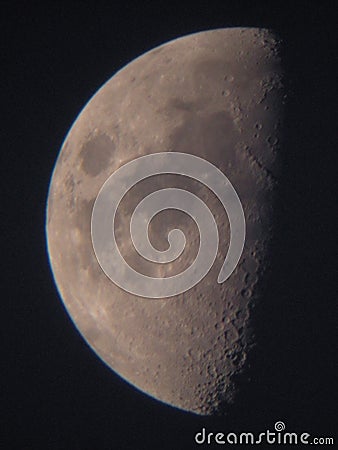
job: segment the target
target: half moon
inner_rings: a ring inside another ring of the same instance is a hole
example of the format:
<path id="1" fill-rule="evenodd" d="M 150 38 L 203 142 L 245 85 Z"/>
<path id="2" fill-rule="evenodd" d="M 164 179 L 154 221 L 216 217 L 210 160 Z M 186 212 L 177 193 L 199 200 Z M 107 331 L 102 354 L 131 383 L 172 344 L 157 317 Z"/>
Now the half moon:
<path id="1" fill-rule="evenodd" d="M 251 306 L 260 298 L 260 289 L 269 260 L 269 244 L 273 234 L 272 221 L 274 194 L 276 187 L 283 91 L 278 41 L 270 31 L 249 28 L 211 30 L 190 35 L 162 45 L 136 59 L 112 77 L 94 96 L 84 108 L 68 133 L 55 166 L 49 190 L 46 228 L 50 261 L 60 295 L 75 325 L 89 345 L 108 366 L 134 386 L 161 401 L 182 409 L 200 414 L 212 414 L 218 411 L 223 403 L 232 401 L 236 390 L 236 376 L 244 370 L 247 356 L 253 342 L 250 325 Z M 246 240 L 242 257 L 235 271 L 225 283 L 217 284 L 217 276 L 226 254 L 229 237 L 228 219 L 217 198 L 205 187 L 179 176 L 171 175 L 145 180 L 125 196 L 116 225 L 116 234 L 124 256 L 138 271 L 166 278 L 188 267 L 198 248 L 198 230 L 185 214 L 172 210 L 154 217 L 150 229 L 150 239 L 159 250 L 166 250 L 168 232 L 174 228 L 182 229 L 189 243 L 178 260 L 160 267 L 154 263 L 140 260 L 134 249 L 128 232 L 131 213 L 144 196 L 163 187 L 173 186 L 189 190 L 200 197 L 213 212 L 223 244 L 210 271 L 198 285 L 186 292 L 170 298 L 153 300 L 130 294 L 115 285 L 103 272 L 95 256 L 91 239 L 91 215 L 95 199 L 107 178 L 124 164 L 141 156 L 160 152 L 183 152 L 201 157 L 218 167 L 229 179 L 236 190 L 243 206 L 246 222 Z"/>

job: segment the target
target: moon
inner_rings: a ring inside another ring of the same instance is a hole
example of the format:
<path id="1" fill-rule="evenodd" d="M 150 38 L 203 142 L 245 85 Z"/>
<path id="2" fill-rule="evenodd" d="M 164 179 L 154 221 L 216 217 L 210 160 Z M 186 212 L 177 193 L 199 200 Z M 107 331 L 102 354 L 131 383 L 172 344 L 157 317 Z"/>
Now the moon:
<path id="1" fill-rule="evenodd" d="M 54 169 L 49 189 L 46 219 L 47 244 L 51 267 L 60 296 L 74 324 L 93 351 L 116 373 L 138 389 L 166 404 L 201 415 L 214 415 L 225 405 L 235 401 L 238 375 L 245 372 L 247 357 L 255 341 L 251 323 L 254 305 L 261 297 L 273 234 L 273 214 L 278 183 L 279 157 L 282 134 L 283 100 L 283 73 L 278 40 L 270 30 L 250 28 L 228 28 L 196 33 L 165 43 L 134 60 L 105 83 L 82 110 L 65 139 Z M 243 207 L 246 224 L 246 237 L 243 252 L 236 269 L 224 283 L 218 283 L 217 278 L 227 253 L 230 236 L 229 218 L 216 195 L 198 181 L 176 174 L 164 174 L 150 177 L 140 182 L 126 193 L 118 209 L 114 231 L 123 258 L 139 273 L 159 278 L 174 276 L 188 268 L 198 253 L 199 235 L 195 222 L 182 211 L 169 209 L 154 216 L 149 227 L 149 240 L 157 250 L 164 252 L 168 249 L 168 236 L 173 229 L 179 229 L 185 236 L 186 246 L 177 259 L 164 264 L 146 260 L 135 251 L 129 230 L 132 213 L 146 196 L 160 189 L 174 187 L 191 192 L 205 203 L 213 214 L 220 238 L 216 259 L 210 271 L 197 285 L 187 291 L 171 297 L 151 299 L 128 293 L 107 277 L 96 258 L 91 237 L 91 219 L 95 201 L 106 180 L 121 167 L 137 158 L 161 152 L 179 152 L 200 157 L 217 167 L 229 180 L 236 191 Z"/>

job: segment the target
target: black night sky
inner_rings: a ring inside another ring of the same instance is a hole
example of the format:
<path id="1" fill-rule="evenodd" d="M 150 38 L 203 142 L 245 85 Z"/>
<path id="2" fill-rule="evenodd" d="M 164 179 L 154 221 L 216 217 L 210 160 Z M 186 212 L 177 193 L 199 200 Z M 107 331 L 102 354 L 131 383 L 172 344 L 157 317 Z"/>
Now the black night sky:
<path id="1" fill-rule="evenodd" d="M 337 17 L 333 1 L 301 2 L 209 1 L 183 2 L 41 2 L 1 2 L 2 87 L 4 111 L 1 126 L 4 139 L 1 153 L 3 266 L 2 271 L 2 334 L 4 394 L 1 404 L 0 444 L 3 449 L 47 450 L 160 449 L 181 450 L 199 448 L 194 442 L 195 433 L 205 427 L 210 431 L 260 432 L 271 428 L 278 419 L 284 421 L 289 431 L 305 431 L 314 436 L 337 436 L 337 387 L 334 382 L 337 371 L 337 352 L 336 259 L 332 254 L 337 231 L 333 224 L 337 208 L 335 164 L 337 133 Z M 284 165 L 276 226 L 278 231 L 267 298 L 255 310 L 256 333 L 258 345 L 251 358 L 250 382 L 245 380 L 236 402 L 224 417 L 210 418 L 183 412 L 162 404 L 136 390 L 116 375 L 98 359 L 75 329 L 59 298 L 49 266 L 44 235 L 45 207 L 51 173 L 64 138 L 77 115 L 96 90 L 120 68 L 146 51 L 169 40 L 197 31 L 228 26 L 255 26 L 275 29 L 284 41 L 284 62 L 287 74 L 286 141 L 282 156 Z"/>

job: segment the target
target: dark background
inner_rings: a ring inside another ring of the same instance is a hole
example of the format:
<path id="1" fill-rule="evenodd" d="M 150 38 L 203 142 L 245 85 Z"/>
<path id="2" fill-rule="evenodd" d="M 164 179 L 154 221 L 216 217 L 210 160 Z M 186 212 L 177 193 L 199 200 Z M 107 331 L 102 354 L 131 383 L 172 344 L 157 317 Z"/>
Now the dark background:
<path id="1" fill-rule="evenodd" d="M 11 2 L 1 4 L 2 89 L 4 110 L 1 126 L 3 138 L 1 151 L 3 274 L 1 302 L 4 396 L 1 406 L 1 428 L 0 445 L 5 449 L 195 449 L 194 436 L 203 426 L 212 431 L 264 431 L 278 420 L 285 421 L 288 431 L 306 431 L 314 436 L 336 436 L 337 388 L 333 381 L 337 366 L 336 258 L 332 255 L 336 232 L 333 222 L 337 206 L 334 191 L 336 184 L 335 163 L 337 128 L 337 71 L 337 18 L 333 2 L 246 2 L 225 0 L 221 2 L 92 2 L 49 3 Z M 284 40 L 284 62 L 287 73 L 288 97 L 286 120 L 286 144 L 283 150 L 284 168 L 280 198 L 272 276 L 267 288 L 267 297 L 255 310 L 257 347 L 251 358 L 250 381 L 243 379 L 243 386 L 235 404 L 228 409 L 226 416 L 215 418 L 200 417 L 171 408 L 139 392 L 118 377 L 97 358 L 77 332 L 61 303 L 49 268 L 44 235 L 45 206 L 50 176 L 61 145 L 70 126 L 87 101 L 113 73 L 144 52 L 171 39 L 193 32 L 227 26 L 255 26 L 274 28 Z"/>

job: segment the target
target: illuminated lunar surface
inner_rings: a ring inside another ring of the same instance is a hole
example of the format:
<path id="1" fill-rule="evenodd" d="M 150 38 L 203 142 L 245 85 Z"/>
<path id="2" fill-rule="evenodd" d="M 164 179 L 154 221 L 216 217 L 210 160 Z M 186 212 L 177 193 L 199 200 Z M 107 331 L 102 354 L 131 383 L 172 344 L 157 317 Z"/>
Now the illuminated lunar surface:
<path id="1" fill-rule="evenodd" d="M 273 235 L 273 203 L 276 186 L 283 92 L 278 44 L 272 33 L 266 30 L 235 28 L 214 30 L 190 35 L 167 43 L 139 57 L 113 76 L 96 94 L 83 109 L 66 138 L 54 170 L 49 192 L 47 214 L 47 235 L 50 260 L 57 287 L 67 310 L 81 334 L 90 346 L 109 367 L 134 386 L 157 399 L 179 408 L 200 414 L 214 414 L 225 404 L 234 400 L 236 392 L 236 376 L 245 370 L 246 359 L 253 342 L 250 320 L 252 306 L 260 297 L 260 286 L 264 285 L 265 270 L 269 263 L 269 244 Z M 122 256 L 138 271 L 154 277 L 167 277 L 181 272 L 191 264 L 196 255 L 199 243 L 198 228 L 186 214 L 173 210 L 163 211 L 152 220 L 149 237 L 154 247 L 163 251 L 168 247 L 167 237 L 170 230 L 178 227 L 185 233 L 187 244 L 182 254 L 176 261 L 161 265 L 141 259 L 133 247 L 129 232 L 130 217 L 137 204 L 149 193 L 164 187 L 178 187 L 194 193 L 205 202 L 214 215 L 220 236 L 219 250 L 213 267 L 201 282 L 185 293 L 167 299 L 148 299 L 129 294 L 118 287 L 104 274 L 94 254 L 91 238 L 91 216 L 94 202 L 105 180 L 122 165 L 140 156 L 164 151 L 190 153 L 210 161 L 228 177 L 238 194 L 244 209 L 247 235 L 243 254 L 235 271 L 225 283 L 217 284 L 217 277 L 225 257 L 229 240 L 229 225 L 226 213 L 216 196 L 200 183 L 177 175 L 161 175 L 144 180 L 126 194 L 119 209 L 115 226 L 116 237 Z"/>

